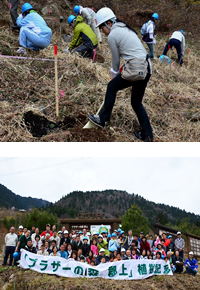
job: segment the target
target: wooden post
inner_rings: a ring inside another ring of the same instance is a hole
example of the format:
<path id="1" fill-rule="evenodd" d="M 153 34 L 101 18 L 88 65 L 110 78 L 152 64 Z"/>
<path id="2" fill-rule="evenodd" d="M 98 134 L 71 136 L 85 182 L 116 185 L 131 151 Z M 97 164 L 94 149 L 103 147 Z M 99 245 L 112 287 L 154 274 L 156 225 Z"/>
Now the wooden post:
<path id="1" fill-rule="evenodd" d="M 190 49 L 188 49 L 188 67 L 189 65 L 189 59 Z"/>
<path id="2" fill-rule="evenodd" d="M 59 113 L 58 98 L 58 80 L 57 65 L 57 45 L 55 45 L 54 48 L 55 64 L 55 90 L 56 106 L 56 117 L 59 117 Z"/>
<path id="3" fill-rule="evenodd" d="M 98 42 L 99 49 L 101 49 L 100 40 L 100 34 L 99 36 L 100 31 L 98 27 L 96 29 L 97 34 Z M 95 23 L 97 26 L 97 21 L 95 18 Z"/>

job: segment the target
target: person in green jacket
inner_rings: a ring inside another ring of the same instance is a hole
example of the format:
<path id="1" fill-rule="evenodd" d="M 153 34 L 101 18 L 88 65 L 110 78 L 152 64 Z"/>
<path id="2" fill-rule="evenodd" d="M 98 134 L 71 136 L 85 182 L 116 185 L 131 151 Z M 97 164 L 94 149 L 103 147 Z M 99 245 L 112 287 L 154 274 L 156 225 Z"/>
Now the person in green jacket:
<path id="1" fill-rule="evenodd" d="M 83 18 L 80 16 L 75 17 L 74 15 L 70 15 L 68 18 L 68 22 L 71 27 L 74 28 L 74 35 L 69 47 L 64 51 L 67 53 L 73 50 L 73 53 L 76 52 L 80 54 L 81 56 L 86 57 L 92 57 L 93 55 L 93 50 L 97 47 L 98 43 L 98 40 L 95 33 L 93 31 L 90 26 L 83 22 Z"/>
<path id="2" fill-rule="evenodd" d="M 105 240 L 104 240 L 102 235 L 99 235 L 98 238 L 98 244 L 97 245 L 98 249 L 98 253 L 100 253 L 100 249 L 103 248 L 105 251 L 105 256 L 109 256 L 110 254 L 107 248 L 107 246 L 108 242 Z"/>
<path id="3" fill-rule="evenodd" d="M 21 235 L 17 244 L 17 246 L 15 250 L 15 252 L 20 252 L 20 250 L 25 248 L 26 245 L 28 240 L 31 240 L 31 235 L 30 237 L 31 232 L 32 231 L 28 230 L 25 235 Z"/>

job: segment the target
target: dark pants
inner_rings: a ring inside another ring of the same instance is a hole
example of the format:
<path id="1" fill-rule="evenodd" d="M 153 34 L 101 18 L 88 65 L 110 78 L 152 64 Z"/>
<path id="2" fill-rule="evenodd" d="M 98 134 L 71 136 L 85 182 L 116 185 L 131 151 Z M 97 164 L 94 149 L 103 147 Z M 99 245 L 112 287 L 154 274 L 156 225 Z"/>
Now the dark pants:
<path id="1" fill-rule="evenodd" d="M 4 265 L 8 264 L 7 263 L 7 261 L 10 254 L 10 257 L 9 266 L 12 266 L 13 258 L 13 253 L 15 252 L 15 248 L 17 247 L 14 246 L 6 246 L 4 259 L 3 264 Z M 16 264 L 15 262 L 14 260 L 14 264 Z"/>
<path id="2" fill-rule="evenodd" d="M 92 57 L 93 55 L 93 51 L 97 46 L 96 44 L 95 47 L 92 43 L 90 46 L 88 46 L 84 44 L 83 44 L 81 45 L 77 48 L 73 50 L 73 54 L 75 52 L 79 53 L 82 57 Z"/>
<path id="3" fill-rule="evenodd" d="M 131 103 L 132 107 L 136 114 L 139 122 L 142 129 L 141 133 L 143 138 L 150 137 L 152 140 L 153 136 L 152 129 L 149 120 L 148 116 L 142 104 L 142 101 L 147 84 L 150 78 L 150 74 L 148 72 L 146 79 L 142 81 L 129 81 L 122 78 L 120 74 L 113 79 L 113 80 L 109 82 L 105 98 L 105 103 L 103 108 L 100 114 L 99 113 L 100 119 L 102 123 L 110 120 L 110 118 L 115 101 L 117 92 L 124 89 L 129 87 L 132 86 Z"/>
<path id="4" fill-rule="evenodd" d="M 12 20 L 14 25 L 18 25 L 16 23 L 16 20 L 18 16 L 17 10 L 18 6 L 19 0 L 10 0 L 9 2 L 11 3 L 12 7 L 10 12 Z"/>
<path id="5" fill-rule="evenodd" d="M 179 255 L 182 259 L 183 260 L 184 255 L 184 251 L 183 250 L 179 252 Z"/>
<path id="6" fill-rule="evenodd" d="M 183 64 L 182 53 L 181 46 L 181 42 L 179 40 L 175 39 L 172 38 L 166 45 L 163 52 L 163 55 L 167 55 L 168 50 L 168 46 L 170 46 L 170 50 L 173 47 L 175 47 L 178 55 L 178 59 L 181 66 Z"/>
<path id="7" fill-rule="evenodd" d="M 192 269 L 188 267 L 186 267 L 186 273 L 188 274 L 192 273 L 191 274 L 195 276 L 197 274 L 197 270 Z"/>

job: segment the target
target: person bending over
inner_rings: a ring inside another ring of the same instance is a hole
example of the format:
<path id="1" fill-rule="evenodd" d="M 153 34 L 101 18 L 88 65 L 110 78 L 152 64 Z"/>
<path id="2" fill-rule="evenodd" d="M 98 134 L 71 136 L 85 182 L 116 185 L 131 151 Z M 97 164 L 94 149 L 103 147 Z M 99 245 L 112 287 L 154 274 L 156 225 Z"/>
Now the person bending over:
<path id="1" fill-rule="evenodd" d="M 68 22 L 70 26 L 74 29 L 74 34 L 72 42 L 71 42 L 69 47 L 65 51 L 66 53 L 73 51 L 72 53 L 77 52 L 80 56 L 92 58 L 93 56 L 93 51 L 98 45 L 98 41 L 96 35 L 93 31 L 90 26 L 83 22 L 83 18 L 80 16 L 76 17 L 72 15 L 71 14 L 68 18 Z"/>
<path id="2" fill-rule="evenodd" d="M 49 28 L 44 20 L 33 8 L 31 4 L 27 3 L 25 3 L 22 7 L 22 12 L 17 19 L 17 24 L 20 28 L 19 41 L 21 47 L 16 52 L 26 54 L 26 47 L 27 47 L 36 51 L 38 51 L 47 47 L 48 47 L 51 41 L 52 33 L 51 29 Z"/>

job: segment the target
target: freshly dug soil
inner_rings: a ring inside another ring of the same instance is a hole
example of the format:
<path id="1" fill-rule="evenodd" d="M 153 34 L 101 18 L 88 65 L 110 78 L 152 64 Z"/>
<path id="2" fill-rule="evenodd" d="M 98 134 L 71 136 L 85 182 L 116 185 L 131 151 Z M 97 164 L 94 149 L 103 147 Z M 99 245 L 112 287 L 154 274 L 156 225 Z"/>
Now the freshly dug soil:
<path id="1" fill-rule="evenodd" d="M 75 118 L 69 116 L 65 116 L 64 120 L 57 123 L 50 121 L 45 117 L 34 113 L 31 111 L 29 111 L 24 114 L 24 122 L 27 128 L 33 137 L 43 137 L 42 140 L 47 142 L 52 141 L 59 141 L 85 142 L 109 142 L 114 141 L 114 137 L 112 135 L 110 131 L 104 129 L 96 128 L 87 129 L 83 129 L 83 124 L 87 123 L 87 118 L 81 114 L 80 114 Z"/>

